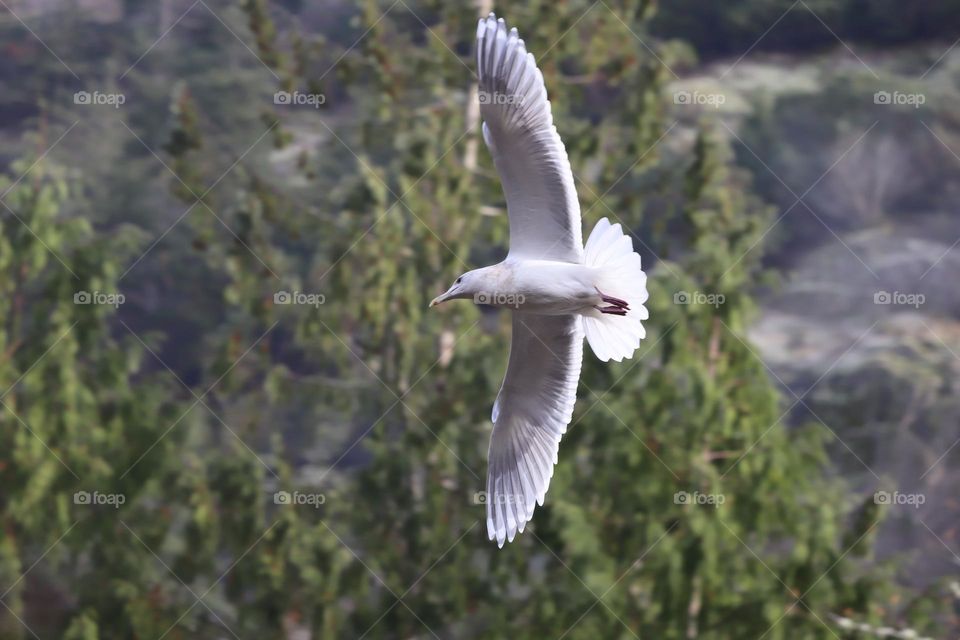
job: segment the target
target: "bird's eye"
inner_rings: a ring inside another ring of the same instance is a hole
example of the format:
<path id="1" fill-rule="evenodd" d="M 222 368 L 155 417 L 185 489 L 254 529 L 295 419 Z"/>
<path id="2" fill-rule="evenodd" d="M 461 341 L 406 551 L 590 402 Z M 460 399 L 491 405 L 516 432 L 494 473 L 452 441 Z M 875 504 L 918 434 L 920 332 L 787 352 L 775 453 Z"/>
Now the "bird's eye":
<path id="1" fill-rule="evenodd" d="M 462 277 L 458 277 L 455 282 L 455 284 L 460 284 L 462 281 Z"/>

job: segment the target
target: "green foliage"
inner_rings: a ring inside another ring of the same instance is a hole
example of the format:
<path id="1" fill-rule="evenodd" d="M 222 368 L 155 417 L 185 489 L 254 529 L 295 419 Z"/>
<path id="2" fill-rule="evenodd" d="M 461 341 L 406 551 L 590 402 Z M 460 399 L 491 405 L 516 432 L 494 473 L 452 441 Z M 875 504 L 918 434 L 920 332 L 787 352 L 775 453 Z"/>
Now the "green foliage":
<path id="1" fill-rule="evenodd" d="M 87 640 L 118 638 L 318 637 L 595 638 L 831 638 L 841 634 L 833 615 L 882 624 L 896 617 L 880 607 L 890 590 L 869 561 L 878 513 L 845 497 L 843 486 L 826 476 L 823 431 L 785 428 L 783 402 L 744 335 L 753 308 L 749 290 L 763 277 L 757 247 L 773 217 L 708 121 L 691 131 L 692 146 L 663 139 L 665 67 L 640 39 L 670 65 L 672 50 L 649 37 L 652 2 L 528 1 L 508 15 L 541 60 L 557 123 L 575 169 L 587 231 L 604 215 L 633 230 L 645 260 L 671 255 L 651 265 L 648 335 L 636 359 L 608 367 L 587 353 L 577 407 L 545 505 L 518 539 L 500 551 L 487 541 L 481 502 L 491 406 L 502 377 L 509 341 L 508 319 L 463 303 L 427 311 L 427 302 L 464 269 L 498 260 L 507 250 L 507 223 L 499 181 L 478 136 L 469 72 L 476 17 L 455 3 L 361 1 L 342 44 L 293 35 L 273 22 L 274 3 L 243 1 L 249 42 L 273 74 L 254 82 L 247 66 L 218 75 L 201 63 L 240 45 L 207 23 L 186 25 L 203 46 L 175 66 L 187 79 L 163 92 L 166 125 L 148 136 L 177 177 L 154 167 L 175 197 L 157 208 L 186 215 L 155 250 L 143 233 L 111 227 L 108 244 L 80 196 L 89 185 L 68 183 L 60 169 L 43 161 L 6 194 L 0 241 L 2 426 L 0 433 L 0 585 L 15 584 L 3 602 L 39 634 Z M 305 111 L 271 103 L 274 90 L 324 91 L 327 108 Z M 24 585 L 70 597 L 51 618 L 30 609 Z M 76 291 L 126 292 L 124 307 L 72 304 Z M 119 508 L 74 503 L 76 490 L 125 496 Z M 681 290 L 723 297 L 717 306 L 673 302 Z M 322 305 L 282 304 L 281 291 L 323 295 Z M 30 635 L 16 619 L 0 616 L 4 638 Z M 140 302 L 148 283 L 169 307 Z M 911 624 L 929 628 L 933 612 L 913 610 Z M 315 500 L 285 505 L 282 492 Z M 132 81 L 152 86 L 148 72 L 137 70 Z M 259 134 L 274 145 L 255 152 Z"/>

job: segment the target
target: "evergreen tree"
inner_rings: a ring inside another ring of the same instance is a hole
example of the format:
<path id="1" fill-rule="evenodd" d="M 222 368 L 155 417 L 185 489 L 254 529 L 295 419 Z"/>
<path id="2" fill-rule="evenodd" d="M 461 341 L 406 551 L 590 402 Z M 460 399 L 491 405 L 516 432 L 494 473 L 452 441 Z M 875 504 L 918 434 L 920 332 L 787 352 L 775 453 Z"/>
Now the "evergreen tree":
<path id="1" fill-rule="evenodd" d="M 772 217 L 709 120 L 679 132 L 666 116 L 667 68 L 682 51 L 649 36 L 654 2 L 531 1 L 507 10 L 542 66 L 557 124 L 571 157 L 587 230 L 605 215 L 631 230 L 651 276 L 649 335 L 633 361 L 604 365 L 586 353 L 574 420 L 564 439 L 548 499 L 521 536 L 501 550 L 486 540 L 483 492 L 491 406 L 502 378 L 509 345 L 508 318 L 464 303 L 427 311 L 428 301 L 462 271 L 503 257 L 509 237 L 500 183 L 479 137 L 472 55 L 476 16 L 453 2 L 361 0 L 348 32 L 315 39 L 298 33 L 290 14 L 300 3 L 245 0 L 224 13 L 233 26 L 244 10 L 255 59 L 244 59 L 233 36 L 198 17 L 184 25 L 200 44 L 197 56 L 178 63 L 184 81 L 160 89 L 145 68 L 130 80 L 170 99 L 163 130 L 153 110 L 131 125 L 177 175 L 168 182 L 178 207 L 195 209 L 134 281 L 121 276 L 155 238 L 129 228 L 95 233 L 80 184 L 46 161 L 0 189 L 11 211 L 0 217 L 0 308 L 3 312 L 0 412 L 0 578 L 3 637 L 134 638 L 304 637 L 607 638 L 853 637 L 840 620 L 894 624 L 887 575 L 868 562 L 879 510 L 825 475 L 824 432 L 816 426 L 787 430 L 783 401 L 745 336 L 761 271 L 758 247 Z M 179 323 L 146 332 L 122 306 L 73 303 L 76 292 L 137 295 L 149 284 L 176 303 Z M 324 95 L 317 108 L 274 102 L 274 91 Z M 909 620 L 922 632 L 935 634 L 933 614 L 920 603 Z M 232 73 L 193 69 L 195 60 L 218 60 L 225 51 Z M 98 504 L 92 493 L 123 497 L 123 505 Z M 271 86 L 255 83 L 251 69 L 270 76 Z M 56 595 L 32 603 L 29 592 Z"/>

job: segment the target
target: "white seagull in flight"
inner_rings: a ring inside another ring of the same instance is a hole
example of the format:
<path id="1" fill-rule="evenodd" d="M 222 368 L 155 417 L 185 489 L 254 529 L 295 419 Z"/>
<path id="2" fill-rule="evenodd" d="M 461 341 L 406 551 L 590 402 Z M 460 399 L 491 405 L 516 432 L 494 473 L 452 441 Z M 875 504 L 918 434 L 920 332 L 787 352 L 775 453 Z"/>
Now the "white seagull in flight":
<path id="1" fill-rule="evenodd" d="M 585 336 L 594 354 L 602 361 L 629 359 L 646 333 L 641 321 L 648 318 L 646 278 L 629 236 L 603 218 L 583 246 L 580 209 L 568 157 L 553 122 L 542 74 L 514 28 L 508 31 L 504 21 L 492 14 L 478 23 L 477 58 L 483 136 L 500 176 L 506 200 L 510 227 L 510 250 L 504 262 L 464 273 L 430 307 L 450 299 L 472 299 L 476 302 L 512 309 L 512 341 L 506 375 L 492 411 L 493 431 L 489 447 L 486 504 L 488 537 L 501 547 L 532 519 L 535 503 L 542 505 L 557 460 L 559 443 L 572 417 L 583 354 L 582 341 Z"/>

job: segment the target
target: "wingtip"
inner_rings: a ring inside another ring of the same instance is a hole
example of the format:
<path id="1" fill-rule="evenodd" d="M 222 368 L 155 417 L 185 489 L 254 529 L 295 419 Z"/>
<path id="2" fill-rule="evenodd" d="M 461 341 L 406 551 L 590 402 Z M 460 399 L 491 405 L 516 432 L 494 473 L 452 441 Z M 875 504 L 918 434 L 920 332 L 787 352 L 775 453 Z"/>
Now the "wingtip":
<path id="1" fill-rule="evenodd" d="M 494 524 L 493 518 L 489 517 L 486 519 L 487 525 L 488 540 L 492 541 L 496 540 L 498 548 L 502 548 L 506 541 L 506 530 L 503 526 L 498 526 Z"/>
<path id="2" fill-rule="evenodd" d="M 496 30 L 498 20 L 494 12 L 490 12 L 486 18 L 480 18 L 478 21 L 477 39 L 481 39 L 485 37 L 488 31 L 492 30 Z"/>

